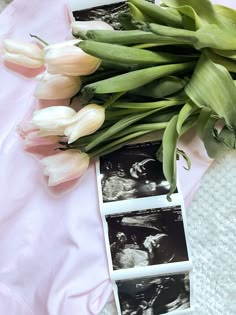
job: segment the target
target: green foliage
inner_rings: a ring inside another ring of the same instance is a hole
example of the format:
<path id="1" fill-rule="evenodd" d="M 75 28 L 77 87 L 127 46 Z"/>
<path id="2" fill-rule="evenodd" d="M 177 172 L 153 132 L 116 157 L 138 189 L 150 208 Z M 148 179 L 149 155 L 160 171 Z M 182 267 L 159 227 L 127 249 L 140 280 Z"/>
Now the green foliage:
<path id="1" fill-rule="evenodd" d="M 77 45 L 87 53 L 101 59 L 101 65 L 95 74 L 82 78 L 83 84 L 82 91 L 85 101 L 103 103 L 106 109 L 106 120 L 103 126 L 93 134 L 82 138 L 69 146 L 82 149 L 92 157 L 107 154 L 144 135 L 161 130 L 163 134 L 161 147 L 156 156 L 163 162 L 163 172 L 170 185 L 169 198 L 176 188 L 176 161 L 180 156 L 185 158 L 188 170 L 191 166 L 191 162 L 186 153 L 178 149 L 178 142 L 181 136 L 191 128 L 195 126 L 198 135 L 204 143 L 209 156 L 215 158 L 228 151 L 236 148 L 236 87 L 235 83 L 236 63 L 236 11 L 224 6 L 214 5 L 208 0 L 162 0 L 161 6 L 142 0 L 128 0 L 129 11 L 121 14 L 119 19 L 126 30 L 92 30 L 81 34 L 85 40 Z M 219 129 L 219 120 L 221 124 Z"/>

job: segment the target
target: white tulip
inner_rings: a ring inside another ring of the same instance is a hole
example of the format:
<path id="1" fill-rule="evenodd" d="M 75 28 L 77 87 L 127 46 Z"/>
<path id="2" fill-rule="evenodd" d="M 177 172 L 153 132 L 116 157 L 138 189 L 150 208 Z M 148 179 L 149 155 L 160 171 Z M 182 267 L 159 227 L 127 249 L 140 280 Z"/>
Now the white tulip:
<path id="1" fill-rule="evenodd" d="M 42 137 L 40 134 L 40 130 L 36 127 L 31 124 L 27 121 L 22 123 L 17 127 L 18 134 L 22 137 L 25 150 L 26 149 L 32 147 L 46 145 L 50 145 L 58 143 L 61 139 L 57 136 L 53 135 L 54 136 L 50 136 Z"/>
<path id="2" fill-rule="evenodd" d="M 37 77 L 35 78 L 39 81 L 36 87 L 34 94 L 34 96 L 40 99 L 52 100 L 57 99 L 65 99 L 70 98 L 76 94 L 80 89 L 81 85 L 81 81 L 79 77 L 69 76 L 64 75 L 60 74 L 50 74 L 46 72 L 44 74 Z"/>
<path id="3" fill-rule="evenodd" d="M 47 69 L 49 73 L 56 74 L 62 74 L 70 76 L 76 76 L 87 75 L 92 73 L 96 71 L 96 69 L 101 65 L 101 60 L 86 53 L 80 48 L 74 45 L 80 41 L 78 40 L 72 40 L 64 42 L 57 44 L 49 45 L 44 48 L 45 52 L 45 62 L 48 67 Z"/>
<path id="4" fill-rule="evenodd" d="M 90 104 L 85 106 L 80 110 L 76 113 L 72 108 L 64 106 L 53 106 L 42 109 L 34 112 L 31 122 L 32 125 L 40 129 L 39 136 L 50 136 L 54 135 L 67 136 L 69 144 L 75 141 L 81 137 L 91 134 L 101 127 L 104 122 L 105 118 L 105 108 L 96 104 Z"/>
<path id="5" fill-rule="evenodd" d="M 59 135 L 64 135 L 64 130 L 70 120 L 76 113 L 72 108 L 65 106 L 51 106 L 34 112 L 33 115 L 31 122 L 34 126 L 40 129 L 40 133 L 39 134 L 40 136 Z"/>
<path id="6" fill-rule="evenodd" d="M 89 165 L 89 155 L 85 153 L 81 153 L 75 150 L 64 151 L 59 153 L 42 159 L 41 163 L 44 167 L 44 175 L 49 176 L 48 186 L 54 186 L 71 180 L 80 177 L 84 174 L 87 169 Z"/>
<path id="7" fill-rule="evenodd" d="M 44 54 L 43 50 L 36 45 L 29 43 L 25 43 L 19 42 L 9 39 L 5 39 L 3 42 L 4 53 L 3 56 L 4 60 L 19 65 L 29 68 L 40 68 L 44 63 Z"/>

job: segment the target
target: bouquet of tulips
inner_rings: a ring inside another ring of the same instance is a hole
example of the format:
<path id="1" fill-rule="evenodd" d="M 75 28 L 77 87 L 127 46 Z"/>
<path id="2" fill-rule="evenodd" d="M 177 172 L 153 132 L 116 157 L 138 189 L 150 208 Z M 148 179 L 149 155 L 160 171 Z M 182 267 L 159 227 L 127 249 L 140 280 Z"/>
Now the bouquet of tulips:
<path id="1" fill-rule="evenodd" d="M 34 44 L 18 43 L 12 40 L 5 40 L 4 60 L 31 68 L 46 67 L 46 71 L 38 77 L 38 82 L 34 96 L 40 99 L 80 99 L 81 109 L 76 112 L 72 106 L 53 106 L 35 111 L 31 121 L 32 131 L 26 135 L 26 141 L 31 144 L 57 143 L 58 152 L 54 155 L 42 159 L 45 175 L 49 177 L 49 185 L 56 185 L 82 175 L 88 167 L 90 159 L 107 154 L 142 136 L 158 131 L 162 131 L 162 145 L 157 154 L 158 159 L 162 160 L 164 174 L 170 185 L 169 196 L 176 188 L 176 159 L 182 155 L 190 167 L 190 162 L 186 154 L 177 148 L 179 138 L 191 128 L 195 127 L 207 150 L 209 156 L 214 158 L 226 151 L 236 148 L 236 88 L 235 84 L 236 62 L 236 11 L 227 7 L 213 4 L 208 0 L 162 0 L 159 6 L 143 0 L 127 0 L 129 11 L 120 14 L 119 19 L 122 29 L 116 30 L 102 21 L 72 22 L 73 39 L 66 42 L 55 44 L 48 44 L 41 40 L 43 47 Z"/>

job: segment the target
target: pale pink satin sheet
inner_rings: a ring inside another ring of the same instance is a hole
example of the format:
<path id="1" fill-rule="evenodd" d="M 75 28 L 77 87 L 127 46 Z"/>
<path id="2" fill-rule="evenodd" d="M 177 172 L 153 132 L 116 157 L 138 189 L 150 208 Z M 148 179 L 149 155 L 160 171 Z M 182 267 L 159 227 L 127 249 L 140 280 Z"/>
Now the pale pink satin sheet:
<path id="1" fill-rule="evenodd" d="M 69 190 L 48 189 L 37 159 L 23 150 L 22 142 L 16 130 L 16 126 L 31 112 L 35 105 L 35 101 L 32 96 L 35 85 L 35 81 L 20 76 L 10 70 L 11 65 L 4 65 L 1 58 L 0 81 L 0 131 L 1 150 L 0 159 L 0 314 L 5 315 L 75 315 L 98 314 L 101 310 L 111 295 L 112 291 L 109 279 L 104 244 L 102 227 L 99 213 L 94 166 L 92 166 L 78 184 Z M 36 34 L 51 43 L 63 40 L 68 37 L 70 25 L 65 0 L 15 0 L 0 16 L 0 40 L 9 37 L 20 40 L 31 41 L 29 33 Z M 37 71 L 18 69 L 31 78 Z"/>
<path id="2" fill-rule="evenodd" d="M 34 80 L 29 80 L 38 72 L 4 64 L 1 58 L 0 81 L 0 139 L 1 143 L 0 164 L 0 315 L 83 315 L 98 314 L 111 296 L 112 288 L 109 279 L 103 236 L 102 226 L 99 212 L 94 165 L 90 167 L 86 175 L 72 185 L 66 185 L 52 189 L 48 188 L 37 159 L 23 149 L 22 141 L 17 132 L 17 126 L 35 109 L 35 100 L 32 95 L 35 85 Z M 70 25 L 66 4 L 66 0 L 15 0 L 0 16 L 0 39 L 11 38 L 19 40 L 30 41 L 29 33 L 35 34 L 51 43 L 62 41 L 68 37 Z M 189 154 L 193 161 L 193 167 L 191 171 L 187 172 L 179 165 L 181 183 L 186 202 L 189 203 L 201 177 L 211 162 L 206 156 L 202 144 L 195 138 L 187 136 L 181 145 Z M 13 69 L 26 76 L 16 75 Z M 189 142 L 193 143 L 192 150 L 188 146 Z"/>

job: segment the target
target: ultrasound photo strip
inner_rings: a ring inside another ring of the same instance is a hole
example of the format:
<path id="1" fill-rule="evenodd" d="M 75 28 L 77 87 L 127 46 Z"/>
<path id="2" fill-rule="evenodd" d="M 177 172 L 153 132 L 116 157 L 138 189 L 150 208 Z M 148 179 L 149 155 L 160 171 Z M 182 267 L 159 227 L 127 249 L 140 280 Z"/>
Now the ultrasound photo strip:
<path id="1" fill-rule="evenodd" d="M 117 307 L 119 315 L 132 315 L 136 314 L 145 315 L 152 314 L 156 315 L 161 314 L 188 314 L 190 309 L 191 294 L 190 289 L 190 281 L 189 272 L 183 272 L 185 273 L 169 274 L 159 276 L 145 277 L 141 277 L 133 279 L 116 281 L 114 284 L 114 289 Z"/>
<path id="2" fill-rule="evenodd" d="M 129 283 L 130 279 L 164 278 L 174 274 L 188 274 L 192 268 L 192 263 L 189 256 L 184 206 L 182 197 L 178 190 L 172 195 L 172 202 L 167 201 L 166 196 L 169 187 L 165 180 L 162 170 L 162 164 L 156 158 L 156 152 L 162 143 L 157 141 L 140 143 L 126 146 L 115 152 L 100 158 L 96 165 L 100 208 L 103 224 L 110 276 L 114 284 L 114 291 L 118 310 L 120 315 L 151 314 L 151 306 L 145 310 L 141 310 L 141 306 L 135 310 L 129 309 L 122 309 L 124 302 L 118 292 L 117 282 L 120 288 L 122 282 Z M 190 306 L 190 296 L 189 302 L 181 304 L 177 298 L 163 306 L 167 310 L 163 314 L 174 311 L 174 314 L 186 314 Z M 154 307 L 155 314 L 162 314 L 157 312 L 157 306 Z M 162 292 L 171 292 L 167 289 Z M 134 299 L 132 303 L 137 304 Z"/>

